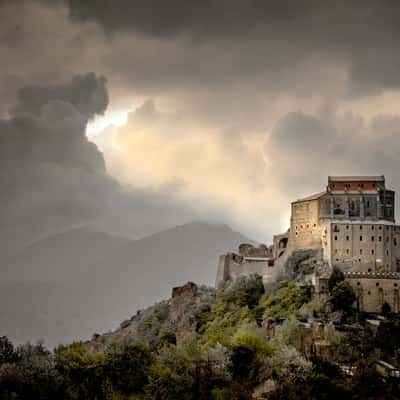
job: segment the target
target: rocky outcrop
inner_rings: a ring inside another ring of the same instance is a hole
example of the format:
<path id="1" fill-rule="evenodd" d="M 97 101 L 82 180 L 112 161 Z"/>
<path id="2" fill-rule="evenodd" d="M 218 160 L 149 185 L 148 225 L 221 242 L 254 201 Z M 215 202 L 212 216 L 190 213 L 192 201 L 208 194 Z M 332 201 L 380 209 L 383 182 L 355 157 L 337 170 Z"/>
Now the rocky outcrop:
<path id="1" fill-rule="evenodd" d="M 92 339 L 86 342 L 87 347 L 94 351 L 104 350 L 109 344 L 130 340 L 145 340 L 151 343 L 156 341 L 163 333 L 168 332 L 170 337 L 175 335 L 176 343 L 179 346 L 189 337 L 196 334 L 200 316 L 204 312 L 208 310 L 215 297 L 215 291 L 212 287 L 199 286 L 189 281 L 186 285 L 173 288 L 171 299 L 158 303 L 151 307 L 138 311 L 135 315 L 121 323 L 119 328 L 112 332 L 109 332 L 101 335 L 97 334 L 93 335 Z"/>
<path id="2" fill-rule="evenodd" d="M 189 337 L 196 334 L 199 314 L 207 310 L 214 294 L 212 290 L 203 288 L 199 290 L 199 286 L 189 281 L 188 283 L 180 287 L 173 288 L 172 297 L 170 301 L 170 319 L 175 329 L 175 332 L 177 345 L 181 344 Z"/>

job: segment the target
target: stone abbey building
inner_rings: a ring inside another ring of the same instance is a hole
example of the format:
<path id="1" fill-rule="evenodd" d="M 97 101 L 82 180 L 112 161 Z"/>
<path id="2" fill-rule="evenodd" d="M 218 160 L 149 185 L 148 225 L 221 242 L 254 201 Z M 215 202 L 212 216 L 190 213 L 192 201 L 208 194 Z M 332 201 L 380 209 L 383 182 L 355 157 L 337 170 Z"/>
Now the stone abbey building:
<path id="1" fill-rule="evenodd" d="M 286 233 L 274 236 L 272 245 L 256 247 L 244 244 L 239 247 L 239 253 L 229 253 L 220 257 L 217 276 L 217 284 L 222 281 L 236 278 L 240 275 L 256 272 L 262 275 L 265 281 L 271 280 L 279 270 L 296 251 L 313 250 L 320 268 L 315 271 L 312 281 L 317 294 L 326 290 L 326 272 L 337 266 L 354 289 L 357 297 L 357 306 L 361 311 L 380 312 L 385 302 L 393 312 L 400 312 L 400 225 L 395 224 L 395 192 L 386 188 L 384 176 L 343 176 L 341 177 L 329 177 L 327 187 L 323 192 L 294 201 L 291 205 L 291 213 L 290 228 Z"/>

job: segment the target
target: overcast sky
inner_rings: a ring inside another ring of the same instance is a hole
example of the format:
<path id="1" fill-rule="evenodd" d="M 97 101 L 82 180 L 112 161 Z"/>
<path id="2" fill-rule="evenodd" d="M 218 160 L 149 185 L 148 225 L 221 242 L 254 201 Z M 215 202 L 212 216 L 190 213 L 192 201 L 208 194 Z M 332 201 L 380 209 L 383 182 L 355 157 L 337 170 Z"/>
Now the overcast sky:
<path id="1" fill-rule="evenodd" d="M 270 241 L 272 234 L 289 227 L 289 201 L 325 188 L 328 174 L 385 174 L 390 188 L 400 191 L 399 157 L 400 149 L 400 2 L 387 0 L 305 1 L 275 0 L 0 0 L 0 171 L 3 226 L 17 236 L 41 233 L 69 225 L 91 222 L 138 236 L 193 219 L 219 220 L 261 241 Z"/>

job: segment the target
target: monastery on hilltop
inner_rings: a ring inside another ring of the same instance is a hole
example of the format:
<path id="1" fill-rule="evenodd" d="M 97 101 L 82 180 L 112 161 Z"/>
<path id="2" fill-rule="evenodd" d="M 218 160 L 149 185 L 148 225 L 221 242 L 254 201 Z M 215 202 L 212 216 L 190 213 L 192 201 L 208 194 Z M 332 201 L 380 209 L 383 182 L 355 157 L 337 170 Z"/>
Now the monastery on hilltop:
<path id="1" fill-rule="evenodd" d="M 400 284 L 400 225 L 395 224 L 395 192 L 386 188 L 384 176 L 330 176 L 325 191 L 292 202 L 291 211 L 290 228 L 286 233 L 274 236 L 272 246 L 261 245 L 257 247 L 247 244 L 240 245 L 238 254 L 230 253 L 220 256 L 216 283 L 234 279 L 243 274 L 260 273 L 266 282 L 272 279 L 290 258 L 309 250 L 313 253 L 312 262 L 315 267 L 311 281 L 316 294 L 322 295 L 327 289 L 327 281 L 333 268 L 339 268 L 355 291 L 357 298 L 357 306 L 360 311 L 381 312 L 385 302 L 393 312 L 400 312 L 399 290 Z"/>

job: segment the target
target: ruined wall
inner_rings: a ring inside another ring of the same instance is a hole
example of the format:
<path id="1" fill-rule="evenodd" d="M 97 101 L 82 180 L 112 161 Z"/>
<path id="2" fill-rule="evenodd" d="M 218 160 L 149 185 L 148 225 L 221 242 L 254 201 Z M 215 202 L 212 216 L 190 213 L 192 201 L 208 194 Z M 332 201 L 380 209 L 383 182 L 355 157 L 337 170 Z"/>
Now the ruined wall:
<path id="1" fill-rule="evenodd" d="M 382 306 L 386 303 L 389 305 L 392 312 L 400 312 L 400 299 L 399 295 L 400 281 L 400 275 L 395 273 L 358 273 L 351 273 L 349 274 L 345 274 L 346 281 L 348 281 L 354 290 L 357 298 L 357 306 L 360 311 L 373 312 L 378 313 L 382 312 Z"/>
<path id="2" fill-rule="evenodd" d="M 274 266 L 271 259 L 252 257 L 245 257 L 232 253 L 228 253 L 224 255 L 221 255 L 219 261 L 216 282 L 216 288 L 222 281 L 234 280 L 243 275 L 248 275 L 254 273 L 256 273 L 262 276 L 265 282 L 272 278 L 274 270 Z"/>
<path id="3" fill-rule="evenodd" d="M 272 256 L 273 256 L 275 260 L 282 256 L 285 252 L 288 246 L 289 238 L 289 232 L 285 232 L 285 233 L 273 236 L 273 249 Z"/>

